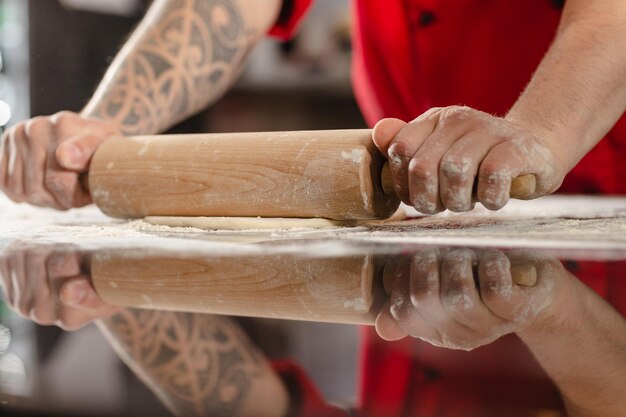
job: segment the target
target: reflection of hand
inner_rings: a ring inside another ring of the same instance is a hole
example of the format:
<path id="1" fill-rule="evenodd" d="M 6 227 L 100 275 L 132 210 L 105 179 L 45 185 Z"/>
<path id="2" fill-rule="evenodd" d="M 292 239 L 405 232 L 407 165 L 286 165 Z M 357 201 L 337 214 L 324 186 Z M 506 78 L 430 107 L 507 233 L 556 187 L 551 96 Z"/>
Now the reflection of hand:
<path id="1" fill-rule="evenodd" d="M 535 193 L 529 197 L 537 197 L 554 191 L 562 181 L 566 171 L 557 154 L 546 142 L 526 129 L 508 120 L 466 107 L 452 106 L 443 108 L 434 108 L 408 123 L 395 119 L 383 119 L 374 127 L 373 140 L 379 150 L 388 157 L 396 192 L 403 202 L 414 207 L 422 213 L 433 214 L 446 209 L 454 211 L 469 211 L 473 206 L 474 198 L 488 208 L 494 210 L 502 208 L 508 201 L 512 180 L 521 175 L 533 173 L 537 181 Z"/>
<path id="2" fill-rule="evenodd" d="M 120 309 L 105 303 L 97 295 L 91 285 L 89 276 L 80 269 L 84 256 L 71 248 L 59 249 L 52 246 L 40 245 L 34 246 L 14 245 L 0 255 L 0 279 L 9 305 L 21 315 L 43 325 L 56 325 L 66 330 L 75 330 L 97 319 L 108 317 Z"/>
<path id="3" fill-rule="evenodd" d="M 86 172 L 91 158 L 98 146 L 104 141 L 121 135 L 115 126 L 95 119 L 89 119 L 70 112 L 61 112 L 52 116 L 38 117 L 17 124 L 3 134 L 0 143 L 0 190 L 13 200 L 19 202 L 26 202 L 36 205 L 64 209 L 83 206 L 92 202 L 88 192 L 84 190 L 79 181 L 80 174 Z"/>
<path id="4" fill-rule="evenodd" d="M 397 340 L 408 335 L 419 338 L 436 346 L 454 349 L 470 350 L 490 343 L 506 334 L 523 330 L 538 320 L 554 299 L 556 285 L 565 271 L 557 260 L 520 255 L 507 255 L 498 251 L 481 252 L 464 249 L 448 251 L 430 249 L 416 254 L 412 259 L 401 260 L 387 265 L 385 285 L 391 297 L 376 320 L 376 329 L 381 337 L 388 340 Z M 532 286 L 520 285 L 514 281 L 511 272 L 511 262 L 535 269 L 537 280 Z"/>

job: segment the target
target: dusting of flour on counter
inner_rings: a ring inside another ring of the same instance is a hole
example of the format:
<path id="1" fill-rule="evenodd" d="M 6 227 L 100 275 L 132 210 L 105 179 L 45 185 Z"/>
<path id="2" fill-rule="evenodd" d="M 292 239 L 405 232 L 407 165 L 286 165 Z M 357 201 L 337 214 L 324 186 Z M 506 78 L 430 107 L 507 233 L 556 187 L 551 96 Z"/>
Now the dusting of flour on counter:
<path id="1" fill-rule="evenodd" d="M 207 230 L 191 227 L 173 227 L 151 224 L 143 220 L 122 220 L 109 218 L 93 207 L 61 212 L 13 203 L 0 194 L 0 250 L 18 240 L 46 243 L 69 243 L 85 248 L 151 248 L 176 251 L 199 251 L 206 250 L 216 253 L 256 253 L 270 247 L 274 250 L 279 246 L 286 252 L 304 252 L 316 256 L 358 253 L 360 243 L 374 244 L 381 249 L 392 248 L 394 244 L 421 244 L 545 248 L 583 248 L 626 249 L 626 197 L 579 197 L 559 196 L 547 197 L 530 202 L 514 201 L 498 213 L 481 208 L 462 214 L 443 213 L 435 216 L 424 216 L 375 224 L 368 227 L 330 227 L 326 229 L 304 228 L 295 229 L 233 230 Z M 416 212 L 404 208 L 410 215 Z"/>

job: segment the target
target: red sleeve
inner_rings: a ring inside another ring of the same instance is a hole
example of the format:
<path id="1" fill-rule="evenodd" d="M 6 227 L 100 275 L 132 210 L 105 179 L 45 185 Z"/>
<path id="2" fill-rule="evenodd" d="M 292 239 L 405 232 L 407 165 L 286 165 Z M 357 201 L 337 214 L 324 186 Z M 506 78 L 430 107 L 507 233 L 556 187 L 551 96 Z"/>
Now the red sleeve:
<path id="1" fill-rule="evenodd" d="M 292 403 L 288 415 L 290 417 L 348 417 L 348 413 L 338 408 L 331 406 L 326 403 L 317 389 L 298 365 L 292 361 L 284 360 L 279 361 L 273 361 L 272 365 L 285 383 L 290 394 Z"/>
<path id="2" fill-rule="evenodd" d="M 274 25 L 268 32 L 269 35 L 283 40 L 287 40 L 293 36 L 299 24 L 302 20 L 313 0 L 283 0 L 283 3 L 279 17 Z"/>

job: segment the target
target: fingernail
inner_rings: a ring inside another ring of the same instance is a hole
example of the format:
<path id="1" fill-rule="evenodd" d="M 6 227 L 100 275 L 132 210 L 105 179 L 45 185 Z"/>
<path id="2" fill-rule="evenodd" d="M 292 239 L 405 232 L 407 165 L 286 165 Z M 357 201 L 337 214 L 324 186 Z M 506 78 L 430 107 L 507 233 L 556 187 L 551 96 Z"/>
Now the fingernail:
<path id="1" fill-rule="evenodd" d="M 68 284 L 64 286 L 61 292 L 60 297 L 61 301 L 65 304 L 72 305 L 77 305 L 81 303 L 85 298 L 87 294 L 86 282 L 79 281 L 81 282 L 73 282 Z"/>
<path id="2" fill-rule="evenodd" d="M 69 145 L 64 147 L 63 151 L 61 155 L 62 161 L 60 161 L 63 165 L 69 168 L 74 168 L 80 166 L 83 158 L 83 154 L 81 150 L 75 146 Z"/>

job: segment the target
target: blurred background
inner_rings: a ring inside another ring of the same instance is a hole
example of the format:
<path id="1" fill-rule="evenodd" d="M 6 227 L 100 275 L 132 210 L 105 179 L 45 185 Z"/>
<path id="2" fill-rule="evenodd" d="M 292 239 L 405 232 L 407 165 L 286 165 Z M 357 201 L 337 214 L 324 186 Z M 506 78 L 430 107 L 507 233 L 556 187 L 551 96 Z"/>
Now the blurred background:
<path id="1" fill-rule="evenodd" d="M 31 116 L 51 114 L 61 110 L 79 111 L 85 104 L 117 51 L 149 5 L 149 0 L 0 0 L 0 130 Z M 362 128 L 364 124 L 353 98 L 350 82 L 350 21 L 348 0 L 317 0 L 296 37 L 288 43 L 267 39 L 257 47 L 241 80 L 227 96 L 210 108 L 174 129 L 181 132 L 206 132 Z M 25 407 L 24 415 L 33 415 L 35 409 L 43 415 L 162 416 L 170 415 L 148 391 L 121 363 L 95 328 L 90 327 L 74 333 L 65 333 L 53 327 L 40 327 L 13 314 L 3 303 L 0 307 L 0 413 L 6 405 Z M 357 332 L 355 327 L 308 323 L 253 322 L 243 321 L 254 338 L 273 356 L 290 356 L 298 360 L 330 401 L 348 404 L 355 399 Z"/>

